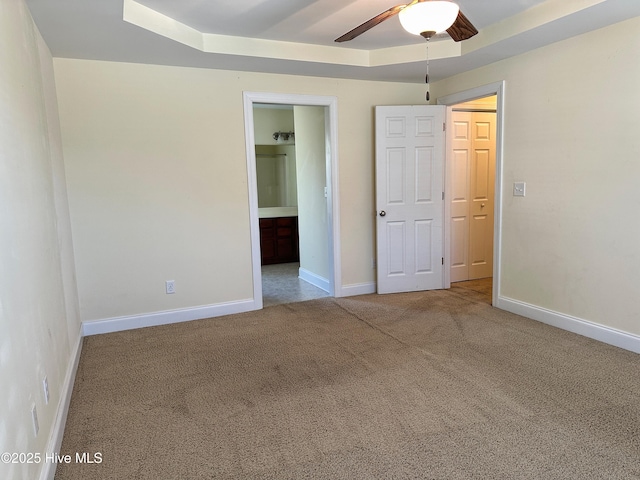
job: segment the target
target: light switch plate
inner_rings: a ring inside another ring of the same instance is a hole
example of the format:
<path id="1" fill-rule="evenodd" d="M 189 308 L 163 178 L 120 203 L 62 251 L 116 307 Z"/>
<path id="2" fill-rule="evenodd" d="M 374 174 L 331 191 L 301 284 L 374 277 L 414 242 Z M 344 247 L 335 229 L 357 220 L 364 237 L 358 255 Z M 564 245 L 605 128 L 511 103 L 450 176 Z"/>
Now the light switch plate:
<path id="1" fill-rule="evenodd" d="M 526 188 L 526 183 L 524 182 L 514 182 L 513 187 L 513 196 L 518 196 L 523 197 L 525 196 Z"/>

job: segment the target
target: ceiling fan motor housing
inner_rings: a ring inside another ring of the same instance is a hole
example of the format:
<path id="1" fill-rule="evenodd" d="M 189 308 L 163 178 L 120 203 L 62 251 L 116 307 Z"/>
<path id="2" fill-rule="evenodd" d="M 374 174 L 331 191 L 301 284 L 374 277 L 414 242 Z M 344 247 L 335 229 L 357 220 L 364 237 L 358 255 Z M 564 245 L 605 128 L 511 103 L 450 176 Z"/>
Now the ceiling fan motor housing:
<path id="1" fill-rule="evenodd" d="M 454 2 L 443 0 L 429 0 L 416 3 L 411 3 L 402 9 L 399 13 L 399 19 L 401 24 L 406 31 L 415 35 L 421 35 L 427 39 L 426 35 L 430 32 L 439 33 L 448 29 L 457 19 L 459 12 L 459 6 Z"/>
<path id="2" fill-rule="evenodd" d="M 445 30 L 454 41 L 458 42 L 470 38 L 479 32 L 460 10 L 456 3 L 446 0 L 414 0 L 409 3 L 394 6 L 358 26 L 335 40 L 340 43 L 352 40 L 372 28 L 395 15 L 399 15 L 400 21 L 404 29 L 410 33 L 421 36 L 427 39 Z"/>

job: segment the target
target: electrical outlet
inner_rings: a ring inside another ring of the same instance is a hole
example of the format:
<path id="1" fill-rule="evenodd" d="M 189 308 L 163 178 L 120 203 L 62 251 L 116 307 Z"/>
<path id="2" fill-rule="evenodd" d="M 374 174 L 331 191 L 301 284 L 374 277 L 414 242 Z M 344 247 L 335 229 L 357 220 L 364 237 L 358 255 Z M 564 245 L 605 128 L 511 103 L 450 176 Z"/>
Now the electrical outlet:
<path id="1" fill-rule="evenodd" d="M 48 404 L 49 403 L 50 395 L 49 391 L 48 380 L 46 376 L 45 376 L 43 380 L 43 386 L 44 394 L 45 404 Z"/>
<path id="2" fill-rule="evenodd" d="M 175 288 L 175 280 L 169 280 L 167 281 L 166 282 L 166 294 L 172 294 L 176 293 Z"/>
<path id="3" fill-rule="evenodd" d="M 37 436 L 39 431 L 39 425 L 38 420 L 37 409 L 35 403 L 34 403 L 31 410 L 33 425 L 34 431 L 34 435 Z"/>
<path id="4" fill-rule="evenodd" d="M 524 197 L 526 192 L 526 183 L 524 182 L 514 182 L 513 187 L 513 196 L 519 196 Z"/>

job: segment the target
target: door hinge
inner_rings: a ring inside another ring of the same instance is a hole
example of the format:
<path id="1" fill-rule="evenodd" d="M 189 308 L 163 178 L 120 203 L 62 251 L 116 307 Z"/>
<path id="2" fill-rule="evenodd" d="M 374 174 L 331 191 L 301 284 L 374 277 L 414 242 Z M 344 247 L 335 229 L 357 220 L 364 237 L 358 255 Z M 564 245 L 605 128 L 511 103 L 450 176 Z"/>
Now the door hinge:
<path id="1" fill-rule="evenodd" d="M 442 200 L 446 199 L 445 198 L 445 193 L 443 190 L 442 195 Z"/>
<path id="2" fill-rule="evenodd" d="M 444 265 L 444 259 L 442 256 L 442 265 Z"/>
<path id="3" fill-rule="evenodd" d="M 443 131 L 446 131 L 446 124 L 447 123 L 443 122 Z"/>

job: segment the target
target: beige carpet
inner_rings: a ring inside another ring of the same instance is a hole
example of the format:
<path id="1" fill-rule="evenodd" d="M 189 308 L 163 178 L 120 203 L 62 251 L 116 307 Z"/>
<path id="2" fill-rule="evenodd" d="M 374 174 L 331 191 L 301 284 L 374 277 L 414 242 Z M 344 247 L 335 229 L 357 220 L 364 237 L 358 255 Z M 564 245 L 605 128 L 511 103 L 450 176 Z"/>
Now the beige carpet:
<path id="1" fill-rule="evenodd" d="M 486 292 L 463 293 L 461 287 L 446 291 L 319 300 L 270 307 L 259 312 L 85 338 L 61 453 L 101 452 L 102 464 L 58 466 L 57 479 L 479 479 L 640 479 L 640 356 L 492 308 L 486 301 Z"/>

